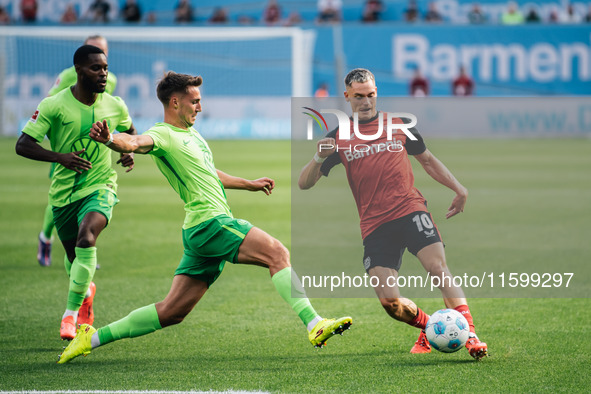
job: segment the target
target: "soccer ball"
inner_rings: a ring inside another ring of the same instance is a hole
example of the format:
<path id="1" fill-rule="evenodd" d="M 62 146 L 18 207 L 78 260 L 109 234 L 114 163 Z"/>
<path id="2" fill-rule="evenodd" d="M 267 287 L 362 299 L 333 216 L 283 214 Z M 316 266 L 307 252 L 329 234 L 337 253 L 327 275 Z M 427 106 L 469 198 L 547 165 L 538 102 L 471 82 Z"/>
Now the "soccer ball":
<path id="1" fill-rule="evenodd" d="M 463 348 L 469 337 L 469 326 L 467 321 L 461 313 L 452 309 L 444 309 L 433 313 L 428 321 L 425 329 L 427 338 L 431 346 L 437 350 L 447 353 L 451 353 Z"/>

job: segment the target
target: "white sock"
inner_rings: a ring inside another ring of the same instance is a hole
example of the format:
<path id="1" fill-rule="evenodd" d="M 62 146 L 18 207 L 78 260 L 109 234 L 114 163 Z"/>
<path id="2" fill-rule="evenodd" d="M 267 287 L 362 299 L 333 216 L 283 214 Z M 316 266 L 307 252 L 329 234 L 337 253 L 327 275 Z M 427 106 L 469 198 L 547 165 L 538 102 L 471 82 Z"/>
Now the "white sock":
<path id="1" fill-rule="evenodd" d="M 311 332 L 316 325 L 316 324 L 322 320 L 322 317 L 318 316 L 308 323 L 307 328 L 308 332 Z"/>
<path id="2" fill-rule="evenodd" d="M 52 243 L 53 241 L 53 237 L 48 239 L 44 234 L 42 230 L 39 235 L 40 239 L 45 243 Z"/>
<path id="3" fill-rule="evenodd" d="M 87 298 L 91 296 L 90 286 L 87 290 L 86 295 L 85 293 L 85 298 Z"/>
<path id="4" fill-rule="evenodd" d="M 78 315 L 78 311 L 66 310 L 63 315 L 62 317 L 62 321 L 65 318 L 69 316 L 73 316 L 74 320 L 75 323 L 77 320 Z"/>
<path id="5" fill-rule="evenodd" d="M 94 333 L 91 338 L 91 348 L 93 349 L 99 346 L 100 346 L 100 340 L 98 335 L 98 331 Z"/>

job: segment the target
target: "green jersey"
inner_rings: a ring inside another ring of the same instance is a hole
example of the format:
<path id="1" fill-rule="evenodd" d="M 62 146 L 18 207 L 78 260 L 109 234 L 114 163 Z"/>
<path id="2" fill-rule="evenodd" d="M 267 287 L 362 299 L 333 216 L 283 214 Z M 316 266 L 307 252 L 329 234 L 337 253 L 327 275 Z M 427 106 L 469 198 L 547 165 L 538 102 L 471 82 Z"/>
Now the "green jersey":
<path id="1" fill-rule="evenodd" d="M 89 107 L 76 99 L 69 88 L 42 100 L 34 114 L 22 131 L 41 143 L 46 135 L 50 139 L 51 149 L 56 152 L 67 153 L 86 149 L 80 156 L 92 163 L 92 168 L 80 174 L 61 165 L 56 165 L 49 193 L 49 199 L 52 206 L 61 207 L 71 203 L 101 189 L 109 189 L 116 192 L 116 173 L 111 167 L 111 149 L 89 138 L 89 133 L 93 123 L 106 119 L 111 130 L 127 131 L 131 128 L 132 122 L 125 104 L 121 98 L 112 96 L 106 93 L 98 94 L 95 103 Z"/>
<path id="2" fill-rule="evenodd" d="M 212 155 L 208 145 L 198 132 L 192 127 L 187 130 L 181 129 L 165 123 L 157 123 L 144 134 L 153 138 L 154 146 L 150 153 L 160 170 L 185 203 L 186 214 L 183 228 L 187 229 L 222 214 L 232 217 L 231 211 L 228 205 L 224 189 L 215 169 Z"/>
<path id="3" fill-rule="evenodd" d="M 63 70 L 58 76 L 52 88 L 48 91 L 48 96 L 52 96 L 63 90 L 68 87 L 73 86 L 77 81 L 77 74 L 74 66 Z M 116 87 L 117 81 L 116 75 L 109 71 L 107 78 L 107 82 L 105 92 L 112 95 Z"/>

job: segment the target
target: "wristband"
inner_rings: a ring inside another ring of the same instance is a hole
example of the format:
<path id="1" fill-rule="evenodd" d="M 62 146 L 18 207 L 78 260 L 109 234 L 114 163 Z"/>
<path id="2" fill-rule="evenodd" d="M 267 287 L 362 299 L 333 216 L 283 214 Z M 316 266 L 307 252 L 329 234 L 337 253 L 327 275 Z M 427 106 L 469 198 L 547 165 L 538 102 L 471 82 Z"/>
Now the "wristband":
<path id="1" fill-rule="evenodd" d="M 112 144 L 114 142 L 114 138 L 112 133 L 110 133 L 109 140 L 104 143 L 104 145 L 108 146 Z"/>
<path id="2" fill-rule="evenodd" d="M 315 153 L 315 154 L 313 158 L 315 162 L 320 164 L 324 162 L 326 159 L 327 158 L 323 158 L 319 157 L 318 153 Z"/>

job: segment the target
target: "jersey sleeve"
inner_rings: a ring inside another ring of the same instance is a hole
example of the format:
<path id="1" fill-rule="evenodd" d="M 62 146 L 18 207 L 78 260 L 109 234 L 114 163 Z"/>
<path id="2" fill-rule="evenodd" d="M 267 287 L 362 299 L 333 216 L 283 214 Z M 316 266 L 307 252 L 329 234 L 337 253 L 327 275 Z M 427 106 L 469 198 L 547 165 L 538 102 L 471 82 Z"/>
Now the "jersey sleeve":
<path id="1" fill-rule="evenodd" d="M 169 130 L 162 128 L 152 128 L 147 131 L 144 134 L 151 137 L 153 141 L 153 147 L 149 154 L 156 156 L 162 156 L 165 152 L 169 150 L 170 142 L 170 137 Z"/>
<path id="2" fill-rule="evenodd" d="M 53 114 L 52 107 L 47 99 L 42 100 L 33 115 L 25 125 L 22 132 L 30 136 L 39 142 L 42 142 L 45 136 L 51 130 L 51 121 Z"/>
<path id="3" fill-rule="evenodd" d="M 110 94 L 113 95 L 117 85 L 117 78 L 115 74 L 109 71 L 107 78 L 107 84 L 106 89 L 105 91 Z"/>
<path id="4" fill-rule="evenodd" d="M 75 84 L 77 79 L 77 75 L 74 68 L 73 73 L 71 68 L 67 68 L 60 73 L 57 78 L 52 88 L 48 91 L 48 96 L 52 96 L 65 89 Z"/>
<path id="5" fill-rule="evenodd" d="M 327 157 L 325 161 L 321 164 L 320 171 L 323 176 L 328 176 L 332 168 L 341 163 L 341 158 L 339 154 L 335 151 L 334 153 Z M 336 127 L 335 129 L 328 133 L 324 138 L 335 138 L 338 130 Z"/>
<path id="6" fill-rule="evenodd" d="M 121 112 L 120 118 L 118 124 L 116 128 L 117 131 L 126 131 L 130 129 L 132 124 L 132 120 L 129 114 L 128 108 L 123 100 L 119 97 L 113 96 L 120 108 Z"/>
<path id="7" fill-rule="evenodd" d="M 406 139 L 405 148 L 409 156 L 410 155 L 418 155 L 422 153 L 427 149 L 423 139 L 418 130 L 414 127 L 408 130 L 418 139 L 415 141 L 408 138 Z M 411 119 L 405 118 L 400 119 L 405 123 L 409 123 Z"/>

